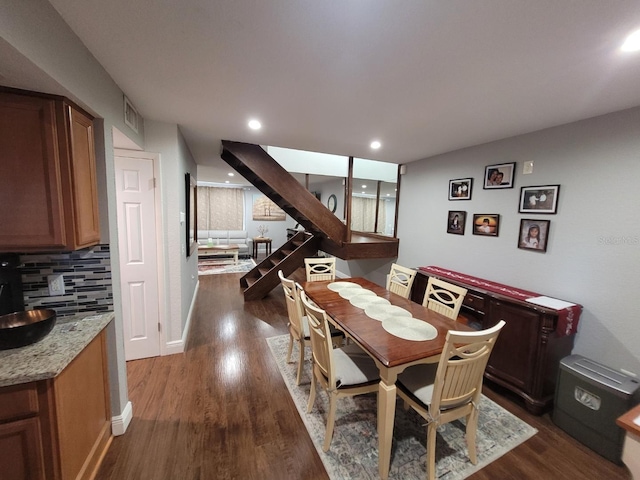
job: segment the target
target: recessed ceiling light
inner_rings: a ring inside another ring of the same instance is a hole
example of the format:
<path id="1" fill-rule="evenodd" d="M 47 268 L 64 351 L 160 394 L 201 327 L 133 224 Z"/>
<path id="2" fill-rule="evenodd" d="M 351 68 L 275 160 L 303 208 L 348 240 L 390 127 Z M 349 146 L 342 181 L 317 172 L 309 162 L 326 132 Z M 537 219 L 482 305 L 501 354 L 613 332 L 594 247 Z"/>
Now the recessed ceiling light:
<path id="1" fill-rule="evenodd" d="M 234 173 L 230 172 L 229 171 L 228 176 L 233 177 L 234 175 Z"/>
<path id="2" fill-rule="evenodd" d="M 228 184 L 231 182 L 229 180 L 225 180 L 225 183 Z"/>
<path id="3" fill-rule="evenodd" d="M 370 147 L 373 149 L 379 149 L 381 147 L 381 143 L 378 141 L 376 140 L 371 142 Z"/>
<path id="4" fill-rule="evenodd" d="M 367 188 L 367 185 L 362 185 L 362 188 L 365 189 Z"/>
<path id="5" fill-rule="evenodd" d="M 636 51 L 640 50 L 640 30 L 638 30 L 629 35 L 626 39 L 624 43 L 621 48 L 622 51 L 629 52 Z"/>
<path id="6" fill-rule="evenodd" d="M 253 119 L 248 122 L 248 126 L 253 130 L 257 130 L 261 129 L 261 123 L 257 120 Z"/>

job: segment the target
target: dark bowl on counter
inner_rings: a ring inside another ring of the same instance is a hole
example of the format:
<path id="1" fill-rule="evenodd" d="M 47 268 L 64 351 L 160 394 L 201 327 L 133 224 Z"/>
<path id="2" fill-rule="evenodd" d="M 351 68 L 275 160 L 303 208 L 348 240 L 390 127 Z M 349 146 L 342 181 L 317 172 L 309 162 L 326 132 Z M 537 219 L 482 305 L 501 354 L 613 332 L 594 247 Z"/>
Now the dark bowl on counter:
<path id="1" fill-rule="evenodd" d="M 55 311 L 50 309 L 41 309 L 37 310 L 21 311 L 3 315 L 0 316 L 0 350 L 4 350 L 26 346 L 38 342 L 51 332 L 55 324 L 57 315 Z"/>

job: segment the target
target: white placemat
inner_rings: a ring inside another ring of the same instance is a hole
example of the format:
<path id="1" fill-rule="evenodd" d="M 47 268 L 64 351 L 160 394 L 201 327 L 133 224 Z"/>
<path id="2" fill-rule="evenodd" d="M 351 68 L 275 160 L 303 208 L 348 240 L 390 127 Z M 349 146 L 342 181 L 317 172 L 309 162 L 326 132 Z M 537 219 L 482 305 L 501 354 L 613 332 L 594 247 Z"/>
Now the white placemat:
<path id="1" fill-rule="evenodd" d="M 349 299 L 355 296 L 360 295 L 368 295 L 377 296 L 374 292 L 367 289 L 361 288 L 347 288 L 338 291 L 338 293 L 342 298 Z"/>
<path id="2" fill-rule="evenodd" d="M 372 304 L 365 308 L 365 314 L 369 317 L 378 321 L 382 321 L 388 318 L 399 317 L 411 317 L 411 313 L 403 308 L 393 305 Z"/>
<path id="3" fill-rule="evenodd" d="M 382 321 L 382 327 L 389 333 L 393 335 L 407 340 L 416 341 L 424 341 L 431 340 L 437 337 L 437 330 L 431 325 L 426 322 L 410 317 L 394 317 L 392 318 L 388 318 Z"/>
<path id="4" fill-rule="evenodd" d="M 333 282 L 327 285 L 327 289 L 328 288 L 333 291 L 337 292 L 343 290 L 341 289 L 350 288 L 362 288 L 359 284 L 351 282 L 346 281 L 344 282 Z"/>
<path id="5" fill-rule="evenodd" d="M 381 297 L 369 295 L 357 295 L 349 299 L 349 302 L 354 306 L 364 309 L 369 306 L 375 304 L 379 304 L 388 305 L 391 303 L 386 299 Z"/>

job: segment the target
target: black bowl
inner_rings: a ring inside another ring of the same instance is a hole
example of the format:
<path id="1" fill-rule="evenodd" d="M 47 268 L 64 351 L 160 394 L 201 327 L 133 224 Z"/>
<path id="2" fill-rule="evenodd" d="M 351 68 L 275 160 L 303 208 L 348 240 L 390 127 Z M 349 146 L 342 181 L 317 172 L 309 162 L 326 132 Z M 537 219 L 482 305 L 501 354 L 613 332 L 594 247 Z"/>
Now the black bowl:
<path id="1" fill-rule="evenodd" d="M 56 320 L 56 311 L 49 309 L 43 309 L 39 310 L 21 311 L 0 316 L 0 350 L 16 348 L 32 344 L 37 342 L 44 338 L 54 327 Z"/>

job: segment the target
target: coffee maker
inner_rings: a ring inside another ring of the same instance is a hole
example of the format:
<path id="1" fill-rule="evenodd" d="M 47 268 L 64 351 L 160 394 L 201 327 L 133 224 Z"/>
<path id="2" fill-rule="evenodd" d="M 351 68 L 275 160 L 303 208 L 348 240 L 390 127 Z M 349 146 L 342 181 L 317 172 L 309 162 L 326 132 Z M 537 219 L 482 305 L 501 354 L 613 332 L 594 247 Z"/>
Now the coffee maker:
<path id="1" fill-rule="evenodd" d="M 6 254 L 0 254 L 0 315 L 24 310 L 24 301 L 21 274 L 18 268 L 20 264 L 19 256 L 16 254 Z"/>

